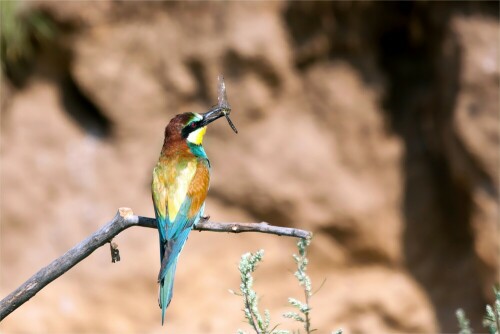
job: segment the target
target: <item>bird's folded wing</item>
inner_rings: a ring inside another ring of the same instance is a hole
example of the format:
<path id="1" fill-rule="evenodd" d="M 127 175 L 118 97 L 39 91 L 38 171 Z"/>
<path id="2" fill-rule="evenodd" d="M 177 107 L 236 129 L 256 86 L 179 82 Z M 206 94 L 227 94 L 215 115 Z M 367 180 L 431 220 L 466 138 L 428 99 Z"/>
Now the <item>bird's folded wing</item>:
<path id="1" fill-rule="evenodd" d="M 166 164 L 158 164 L 153 173 L 153 180 L 152 187 L 154 207 L 158 222 L 158 227 L 162 241 L 164 241 L 174 238 L 182 231 L 192 226 L 200 212 L 206 198 L 209 184 L 209 169 L 208 164 L 205 160 L 197 159 L 191 159 L 183 160 L 177 159 Z"/>

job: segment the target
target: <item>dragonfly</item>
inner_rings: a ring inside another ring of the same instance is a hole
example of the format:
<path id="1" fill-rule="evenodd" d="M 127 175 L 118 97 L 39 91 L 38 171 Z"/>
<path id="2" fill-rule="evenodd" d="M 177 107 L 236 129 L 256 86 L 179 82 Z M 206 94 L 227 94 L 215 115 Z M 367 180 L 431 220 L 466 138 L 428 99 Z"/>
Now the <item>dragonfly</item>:
<path id="1" fill-rule="evenodd" d="M 235 133 L 238 133 L 238 131 L 233 123 L 230 118 L 229 115 L 231 111 L 231 108 L 227 100 L 226 86 L 225 85 L 224 78 L 221 74 L 218 77 L 218 103 L 217 107 L 221 109 L 222 109 L 223 112 L 230 126 Z"/>

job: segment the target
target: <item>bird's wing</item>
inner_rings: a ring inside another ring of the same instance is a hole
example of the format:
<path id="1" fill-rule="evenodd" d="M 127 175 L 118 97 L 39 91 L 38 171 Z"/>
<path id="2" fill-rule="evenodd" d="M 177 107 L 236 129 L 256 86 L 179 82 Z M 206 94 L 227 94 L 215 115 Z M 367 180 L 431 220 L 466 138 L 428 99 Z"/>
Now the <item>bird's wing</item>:
<path id="1" fill-rule="evenodd" d="M 158 218 L 158 227 L 160 231 L 160 236 L 162 264 L 158 280 L 162 279 L 167 267 L 175 260 L 182 249 L 189 233 L 194 223 L 198 221 L 202 213 L 203 205 L 207 194 L 209 183 L 209 174 L 208 163 L 203 159 L 188 159 L 190 160 L 178 161 L 167 166 L 166 170 L 155 169 L 155 174 L 163 174 L 163 178 L 159 176 L 153 179 L 153 188 L 157 187 L 153 191 L 153 197 Z M 160 182 L 162 185 L 155 185 Z M 161 219 L 163 214 L 165 219 Z"/>
<path id="2" fill-rule="evenodd" d="M 154 169 L 153 174 L 152 190 L 154 207 L 161 239 L 164 241 L 171 238 L 176 226 L 186 218 L 181 215 L 188 215 L 184 211 L 186 207 L 182 208 L 187 196 L 190 185 L 193 180 L 198 179 L 195 175 L 198 169 L 197 167 L 198 163 L 197 159 L 184 159 L 179 158 L 166 161 L 160 161 Z M 191 205 L 186 203 L 188 210 Z M 179 227 L 184 227 L 181 223 Z M 167 230 L 171 231 L 167 235 Z M 180 213 L 181 217 L 177 218 Z"/>
<path id="3" fill-rule="evenodd" d="M 166 240 L 167 236 L 166 232 L 167 228 L 167 185 L 169 181 L 168 178 L 167 167 L 159 162 L 153 171 L 152 190 L 152 194 L 155 213 L 157 221 L 157 225 L 160 237 L 160 245 L 164 244 Z M 161 254 L 163 254 L 163 249 L 161 249 Z"/>

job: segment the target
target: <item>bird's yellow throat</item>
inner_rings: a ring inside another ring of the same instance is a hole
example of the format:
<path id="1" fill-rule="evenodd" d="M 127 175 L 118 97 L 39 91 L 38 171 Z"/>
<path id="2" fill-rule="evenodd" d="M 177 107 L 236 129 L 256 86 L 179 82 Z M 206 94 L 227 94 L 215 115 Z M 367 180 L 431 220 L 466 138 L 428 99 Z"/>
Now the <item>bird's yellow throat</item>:
<path id="1" fill-rule="evenodd" d="M 197 145 L 201 145 L 203 140 L 203 138 L 206 132 L 206 126 L 201 128 L 200 128 L 192 132 L 188 135 L 187 140 L 191 143 Z"/>

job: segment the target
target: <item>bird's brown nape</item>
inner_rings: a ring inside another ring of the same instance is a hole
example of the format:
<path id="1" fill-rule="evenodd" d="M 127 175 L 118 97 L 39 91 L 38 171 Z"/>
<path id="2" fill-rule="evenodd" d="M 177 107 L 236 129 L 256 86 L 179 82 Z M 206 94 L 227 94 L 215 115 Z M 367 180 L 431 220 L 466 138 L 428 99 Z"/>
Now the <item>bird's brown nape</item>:
<path id="1" fill-rule="evenodd" d="M 165 139 L 168 138 L 173 139 L 177 139 L 182 137 L 182 130 L 185 125 L 186 124 L 192 119 L 193 115 L 192 113 L 182 113 L 184 114 L 179 114 L 172 118 L 167 126 L 166 125 L 165 132 Z"/>
<path id="2" fill-rule="evenodd" d="M 162 155 L 168 155 L 174 152 L 190 151 L 188 146 L 185 139 L 182 135 L 182 130 L 185 125 L 192 119 L 193 115 L 192 113 L 182 113 L 184 114 L 179 114 L 172 118 L 168 124 L 165 129 L 165 134 L 164 141 L 162 149 Z"/>

